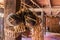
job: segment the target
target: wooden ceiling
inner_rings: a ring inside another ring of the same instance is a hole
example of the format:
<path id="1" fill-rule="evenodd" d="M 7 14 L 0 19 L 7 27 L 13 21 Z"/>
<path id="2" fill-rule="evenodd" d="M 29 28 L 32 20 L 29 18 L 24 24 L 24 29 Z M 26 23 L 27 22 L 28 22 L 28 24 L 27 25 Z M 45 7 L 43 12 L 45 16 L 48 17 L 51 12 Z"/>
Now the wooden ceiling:
<path id="1" fill-rule="evenodd" d="M 60 6 L 60 0 L 51 0 L 52 5 L 55 6 Z"/>
<path id="2" fill-rule="evenodd" d="M 40 4 L 45 5 L 49 5 L 49 3 L 53 6 L 60 6 L 60 0 L 35 0 Z M 0 0 L 0 5 L 3 4 L 4 4 L 4 0 Z"/>
<path id="3" fill-rule="evenodd" d="M 37 1 L 41 6 L 41 4 L 44 5 L 49 5 L 56 6 L 60 6 L 60 0 L 37 0 Z"/>

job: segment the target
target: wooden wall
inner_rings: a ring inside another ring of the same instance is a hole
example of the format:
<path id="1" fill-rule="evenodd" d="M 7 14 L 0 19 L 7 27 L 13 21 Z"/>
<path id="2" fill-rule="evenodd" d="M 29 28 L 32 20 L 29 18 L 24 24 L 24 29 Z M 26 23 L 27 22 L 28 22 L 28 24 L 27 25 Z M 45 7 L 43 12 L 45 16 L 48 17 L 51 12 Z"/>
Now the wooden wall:
<path id="1" fill-rule="evenodd" d="M 46 20 L 46 27 L 49 27 L 49 31 L 53 32 L 57 32 L 60 33 L 60 25 L 59 24 L 60 18 L 56 17 L 47 17 Z"/>

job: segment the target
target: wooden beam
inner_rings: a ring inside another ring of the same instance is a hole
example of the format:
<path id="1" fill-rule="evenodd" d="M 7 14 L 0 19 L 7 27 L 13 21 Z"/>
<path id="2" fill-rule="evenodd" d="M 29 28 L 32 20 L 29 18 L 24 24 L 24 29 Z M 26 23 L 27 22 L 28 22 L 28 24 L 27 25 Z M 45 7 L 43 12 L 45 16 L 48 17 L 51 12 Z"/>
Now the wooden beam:
<path id="1" fill-rule="evenodd" d="M 40 12 L 44 11 L 46 14 L 46 15 L 50 16 L 52 11 L 53 16 L 59 16 L 57 15 L 60 11 L 60 8 L 29 8 L 29 10 L 36 12 Z"/>
<path id="2" fill-rule="evenodd" d="M 50 8 L 29 8 L 29 10 L 37 12 L 49 10 Z M 60 11 L 60 8 L 51 8 L 51 10 L 49 11 L 56 11 L 56 10 Z"/>

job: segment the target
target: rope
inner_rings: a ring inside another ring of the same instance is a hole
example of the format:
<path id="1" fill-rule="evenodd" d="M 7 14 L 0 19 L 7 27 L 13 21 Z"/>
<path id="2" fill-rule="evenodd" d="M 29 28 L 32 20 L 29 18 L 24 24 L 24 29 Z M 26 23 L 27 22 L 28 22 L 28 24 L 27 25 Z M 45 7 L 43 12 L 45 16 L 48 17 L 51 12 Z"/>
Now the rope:
<path id="1" fill-rule="evenodd" d="M 38 7 L 40 8 L 41 7 L 32 0 L 29 0 Z"/>

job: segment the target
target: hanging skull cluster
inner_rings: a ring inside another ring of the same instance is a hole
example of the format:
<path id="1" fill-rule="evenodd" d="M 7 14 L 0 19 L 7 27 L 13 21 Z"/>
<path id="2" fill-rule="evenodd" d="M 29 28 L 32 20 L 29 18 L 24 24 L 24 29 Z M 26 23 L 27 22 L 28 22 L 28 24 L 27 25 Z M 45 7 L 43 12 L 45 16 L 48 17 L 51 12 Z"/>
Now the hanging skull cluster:
<path id="1" fill-rule="evenodd" d="M 29 10 L 23 10 L 25 11 L 21 11 L 20 13 L 12 15 L 10 18 L 15 20 L 16 25 L 21 24 L 19 23 L 24 23 L 25 26 L 26 22 L 31 23 L 32 23 L 33 26 L 36 22 L 36 16 L 33 14 L 34 13 Z"/>

